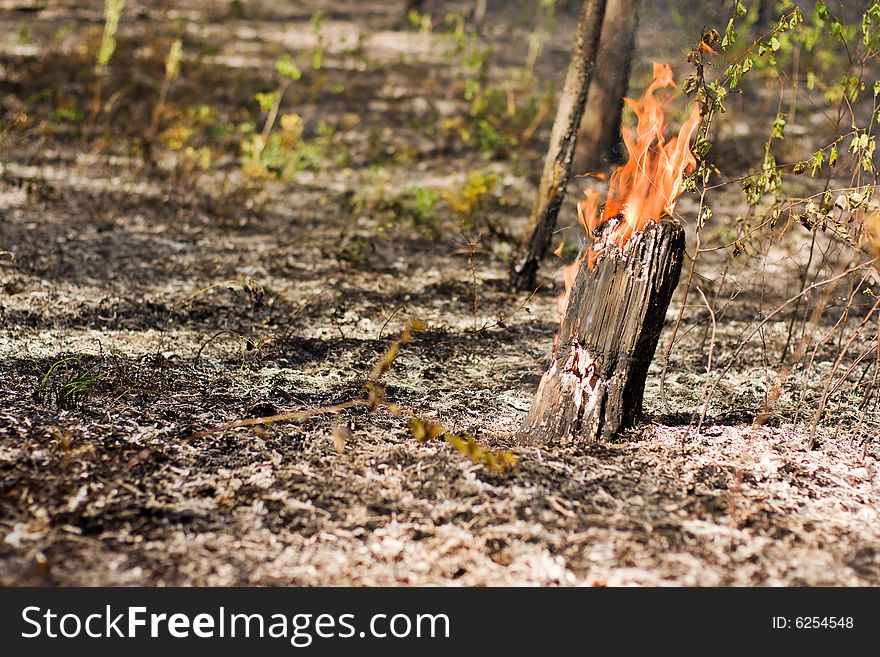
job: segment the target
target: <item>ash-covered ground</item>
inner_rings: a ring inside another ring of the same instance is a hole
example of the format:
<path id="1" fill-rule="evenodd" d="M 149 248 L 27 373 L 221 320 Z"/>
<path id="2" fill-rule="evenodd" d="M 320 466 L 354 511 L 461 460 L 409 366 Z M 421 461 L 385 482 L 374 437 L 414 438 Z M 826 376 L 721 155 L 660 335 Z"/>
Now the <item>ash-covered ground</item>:
<path id="1" fill-rule="evenodd" d="M 704 398 L 708 350 L 712 345 L 717 377 L 757 319 L 796 293 L 811 237 L 794 227 L 759 259 L 704 259 L 698 280 L 717 303 L 714 341 L 706 308 L 691 296 L 672 352 L 662 400 L 659 373 L 682 297 L 676 294 L 650 377 L 642 426 L 615 443 L 523 449 L 512 439 L 550 358 L 561 275 L 549 258 L 535 295 L 510 293 L 506 274 L 515 239 L 522 234 L 551 119 L 538 120 L 533 138 L 513 157 L 457 146 L 419 123 L 453 120 L 468 108 L 446 88 L 461 79 L 460 61 L 448 58 L 449 43 L 400 21 L 396 8 L 341 2 L 323 20 L 322 89 L 336 84 L 345 91 L 293 94 L 285 110 L 338 126 L 333 140 L 349 156 L 337 162 L 335 146 L 319 152 L 331 161 L 304 168 L 288 181 L 254 181 L 242 176 L 239 151 L 218 149 L 209 168 L 187 162 L 185 149 L 160 152 L 151 167 L 132 148 L 131 124 L 148 124 L 165 52 L 152 44 L 180 33 L 188 54 L 171 95 L 170 122 L 205 104 L 233 125 L 254 94 L 277 83 L 273 65 L 280 52 L 317 49 L 313 15 L 324 3 L 254 3 L 130 3 L 121 25 L 116 77 L 106 83 L 107 128 L 49 117 L 51 102 L 87 108 L 89 56 L 101 15 L 95 3 L 21 1 L 0 5 L 5 132 L 0 200 L 0 264 L 0 582 L 4 585 L 501 585 L 874 585 L 880 583 L 880 481 L 877 476 L 877 408 L 859 409 L 865 384 L 860 366 L 833 397 L 816 431 L 809 426 L 841 342 L 830 339 L 779 384 L 779 355 L 790 336 L 832 329 L 847 301 L 844 291 L 833 297 L 817 328 L 786 311 L 771 319 L 739 355 L 712 398 L 701 433 L 695 427 Z M 426 321 L 384 376 L 385 394 L 401 411 L 361 408 L 202 435 L 231 421 L 330 406 L 364 398 L 368 375 L 408 321 Z M 439 422 L 452 432 L 473 435 L 483 449 L 513 452 L 518 469 L 498 474 L 466 458 L 444 441 L 417 442 L 408 429 L 411 416 Z M 683 61 L 685 26 L 669 27 L 663 8 L 646 2 L 634 85 L 657 48 Z M 488 35 L 495 35 L 494 74 L 523 64 L 529 28 L 511 8 L 490 16 Z M 538 74 L 560 80 L 575 19 L 563 12 L 538 64 Z M 492 182 L 467 222 L 456 216 L 454 205 L 473 170 Z M 412 208 L 412 188 L 439 189 L 435 218 Z M 734 216 L 740 196 L 719 196 L 715 217 Z M 872 301 L 857 299 L 850 309 L 854 328 Z M 696 203 L 687 198 L 679 205 L 687 229 Z M 778 397 L 761 423 L 754 423 L 771 393 Z M 566 204 L 562 223 L 574 223 L 574 209 Z M 816 249 L 833 249 L 822 236 Z"/>

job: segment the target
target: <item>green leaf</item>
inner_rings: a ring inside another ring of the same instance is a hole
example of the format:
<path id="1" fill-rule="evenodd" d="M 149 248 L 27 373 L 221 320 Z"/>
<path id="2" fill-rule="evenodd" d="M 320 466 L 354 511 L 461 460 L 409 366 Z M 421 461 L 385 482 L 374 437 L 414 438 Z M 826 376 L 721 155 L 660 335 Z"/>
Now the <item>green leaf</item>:
<path id="1" fill-rule="evenodd" d="M 174 80 L 179 76 L 180 70 L 180 65 L 182 57 L 182 41 L 179 38 L 172 43 L 166 59 L 165 66 L 166 77 L 167 77 L 169 81 Z"/>
<path id="2" fill-rule="evenodd" d="M 311 29 L 313 33 L 318 34 L 320 33 L 324 19 L 326 18 L 326 14 L 324 10 L 318 10 L 312 15 L 310 19 Z"/>
<path id="3" fill-rule="evenodd" d="M 876 146 L 875 137 L 872 136 L 867 139 L 867 143 L 863 151 L 862 162 L 863 169 L 868 173 L 874 173 L 873 156 Z"/>
<path id="4" fill-rule="evenodd" d="M 784 130 L 786 123 L 786 118 L 784 114 L 778 114 L 774 120 L 771 127 L 771 137 L 778 139 L 784 139 Z"/>
<path id="5" fill-rule="evenodd" d="M 811 177 L 815 177 L 821 170 L 822 166 L 824 162 L 824 153 L 821 151 L 817 151 L 812 158 L 812 162 Z"/>
<path id="6" fill-rule="evenodd" d="M 285 54 L 278 59 L 276 66 L 278 73 L 295 81 L 301 80 L 302 75 L 302 71 L 295 63 L 289 54 Z"/>
<path id="7" fill-rule="evenodd" d="M 844 29 L 842 24 L 838 21 L 834 21 L 829 24 L 828 30 L 830 35 L 835 37 L 839 42 L 843 43 L 845 40 Z"/>
<path id="8" fill-rule="evenodd" d="M 711 142 L 702 136 L 698 136 L 693 148 L 693 153 L 698 160 L 703 160 L 710 150 L 712 146 Z"/>
<path id="9" fill-rule="evenodd" d="M 698 218 L 697 225 L 697 230 L 701 230 L 709 220 L 711 220 L 713 213 L 710 207 L 704 206 Z"/>
<path id="10" fill-rule="evenodd" d="M 272 91 L 270 92 L 257 92 L 254 97 L 259 104 L 262 111 L 267 112 L 273 107 L 278 97 L 278 91 Z"/>
<path id="11" fill-rule="evenodd" d="M 726 50 L 735 43 L 736 39 L 736 33 L 734 27 L 734 20 L 735 19 L 731 18 L 728 23 L 723 37 L 720 44 L 722 50 Z"/>

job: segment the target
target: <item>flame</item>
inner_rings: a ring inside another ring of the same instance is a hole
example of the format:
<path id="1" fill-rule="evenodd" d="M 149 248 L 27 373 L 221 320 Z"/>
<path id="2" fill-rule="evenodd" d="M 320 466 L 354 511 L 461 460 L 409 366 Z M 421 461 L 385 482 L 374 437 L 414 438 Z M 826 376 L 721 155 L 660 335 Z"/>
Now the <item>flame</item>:
<path id="1" fill-rule="evenodd" d="M 711 55 L 715 55 L 719 53 L 707 43 L 705 41 L 701 40 L 698 45 L 698 49 Z"/>
<path id="2" fill-rule="evenodd" d="M 670 65 L 655 63 L 653 67 L 653 80 L 639 100 L 625 99 L 626 105 L 633 110 L 637 118 L 636 131 L 624 131 L 622 137 L 628 156 L 627 162 L 614 171 L 610 178 L 606 202 L 600 213 L 599 192 L 585 189 L 585 196 L 578 204 L 578 217 L 591 242 L 584 253 L 573 263 L 564 269 L 565 291 L 559 302 L 560 313 L 564 313 L 569 291 L 583 259 L 591 269 L 600 256 L 611 246 L 623 247 L 634 233 L 642 230 L 649 221 L 673 215 L 684 175 L 695 167 L 697 161 L 690 149 L 690 141 L 700 122 L 699 106 L 695 103 L 690 116 L 681 127 L 677 135 L 665 141 L 664 103 L 655 98 L 655 92 L 663 88 L 675 86 Z"/>

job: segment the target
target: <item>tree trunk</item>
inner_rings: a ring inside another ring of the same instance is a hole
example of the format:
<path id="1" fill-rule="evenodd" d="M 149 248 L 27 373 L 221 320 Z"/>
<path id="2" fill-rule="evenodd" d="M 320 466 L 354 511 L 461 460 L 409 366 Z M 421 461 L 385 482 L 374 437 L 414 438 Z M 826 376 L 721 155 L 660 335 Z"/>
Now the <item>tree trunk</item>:
<path id="1" fill-rule="evenodd" d="M 550 245 L 559 209 L 565 196 L 565 189 L 570 177 L 578 130 L 594 69 L 601 28 L 605 12 L 606 0 L 585 0 L 577 29 L 575 45 L 563 88 L 540 183 L 529 221 L 528 236 L 521 250 L 521 254 L 514 260 L 510 282 L 518 289 L 534 289 L 538 264 L 545 255 Z"/>
<path id="2" fill-rule="evenodd" d="M 770 27 L 779 20 L 782 12 L 777 12 L 777 4 L 776 0 L 759 0 L 757 21 L 759 29 L 760 28 Z"/>
<path id="3" fill-rule="evenodd" d="M 620 163 L 624 160 L 623 143 L 621 137 L 621 117 L 629 82 L 630 70 L 635 44 L 640 0 L 608 0 L 596 62 L 596 70 L 590 87 L 583 118 L 579 130 L 573 168 L 576 173 L 601 170 L 613 163 Z"/>
<path id="4" fill-rule="evenodd" d="M 518 437 L 520 443 L 529 445 L 545 443 L 556 439 L 593 441 L 612 438 L 639 420 L 648 369 L 655 352 L 668 306 L 679 279 L 685 244 L 683 229 L 674 220 L 667 218 L 658 223 L 649 222 L 643 231 L 632 236 L 623 249 L 612 247 L 590 269 L 583 263 L 571 288 L 552 363 L 542 379 L 530 410 L 523 422 Z"/>
<path id="5" fill-rule="evenodd" d="M 478 31 L 482 31 L 485 25 L 487 10 L 487 0 L 476 0 L 474 11 L 474 22 Z"/>

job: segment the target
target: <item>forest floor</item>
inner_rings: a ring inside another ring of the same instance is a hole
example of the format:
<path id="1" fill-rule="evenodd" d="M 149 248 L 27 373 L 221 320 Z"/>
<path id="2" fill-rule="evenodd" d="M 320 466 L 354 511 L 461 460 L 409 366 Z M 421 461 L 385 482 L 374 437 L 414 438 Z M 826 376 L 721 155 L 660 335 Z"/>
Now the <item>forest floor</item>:
<path id="1" fill-rule="evenodd" d="M 10 130 L 3 147 L 0 238 L 0 282 L 0 585 L 553 585 L 880 585 L 880 495 L 876 410 L 866 418 L 853 410 L 857 392 L 838 395 L 811 445 L 812 408 L 836 352 L 820 348 L 813 370 L 790 375 L 766 422 L 753 423 L 771 386 L 791 315 L 781 313 L 737 359 L 712 401 L 703 431 L 694 428 L 706 376 L 708 316 L 699 303 L 686 310 L 666 381 L 667 408 L 661 398 L 659 367 L 681 299 L 674 299 L 646 392 L 646 423 L 616 443 L 519 448 L 513 438 L 552 352 L 560 272 L 548 261 L 541 288 L 533 296 L 511 293 L 506 282 L 513 235 L 521 235 L 550 122 L 513 159 L 426 139 L 414 121 L 430 112 L 455 114 L 458 101 L 426 102 L 457 71 L 424 34 L 394 23 L 393 12 L 340 1 L 325 21 L 329 35 L 362 31 L 367 69 L 351 64 L 354 56 L 328 50 L 323 71 L 346 92 L 306 96 L 286 109 L 348 127 L 337 134 L 351 159 L 297 172 L 294 181 L 246 181 L 233 151 L 202 172 L 161 162 L 148 168 L 124 146 L 128 124 L 150 123 L 145 109 L 117 109 L 103 142 L 82 140 L 60 117 Z M 179 99 L 191 94 L 219 109 L 250 102 L 254 90 L 273 88 L 273 60 L 286 48 L 314 48 L 308 20 L 322 3 L 304 2 L 286 14 L 236 17 L 237 3 L 191 2 L 170 21 L 162 3 L 150 2 L 121 24 L 118 57 L 145 57 L 129 77 L 161 79 L 163 52 L 150 56 L 148 44 L 174 25 L 205 41 L 198 76 L 181 75 Z M 95 3 L 19 3 L 1 4 L 4 115 L 49 113 L 41 88 L 55 85 L 85 108 L 89 103 L 76 49 L 100 24 Z M 757 272 L 740 273 L 741 293 L 718 321 L 715 356 L 723 364 L 757 314 L 791 296 L 804 246 L 791 244 Z M 331 406 L 363 398 L 368 375 L 409 320 L 426 321 L 383 378 L 386 394 L 401 412 L 357 407 L 290 422 L 202 433 L 236 420 Z M 494 182 L 467 224 L 438 204 L 439 228 L 421 225 L 404 192 L 412 186 L 460 191 L 472 169 Z M 519 462 L 512 472 L 494 473 L 441 441 L 417 442 L 408 428 L 411 416 L 434 420 L 492 450 L 511 451 Z M 498 16 L 496 63 L 524 57 L 522 33 Z M 558 79 L 567 55 L 561 37 L 540 58 L 548 78 Z M 647 2 L 644 41 L 664 12 Z M 53 50 L 31 47 L 70 26 Z M 638 52 L 642 68 L 653 54 L 644 44 Z M 702 272 L 711 284 L 712 260 Z"/>

